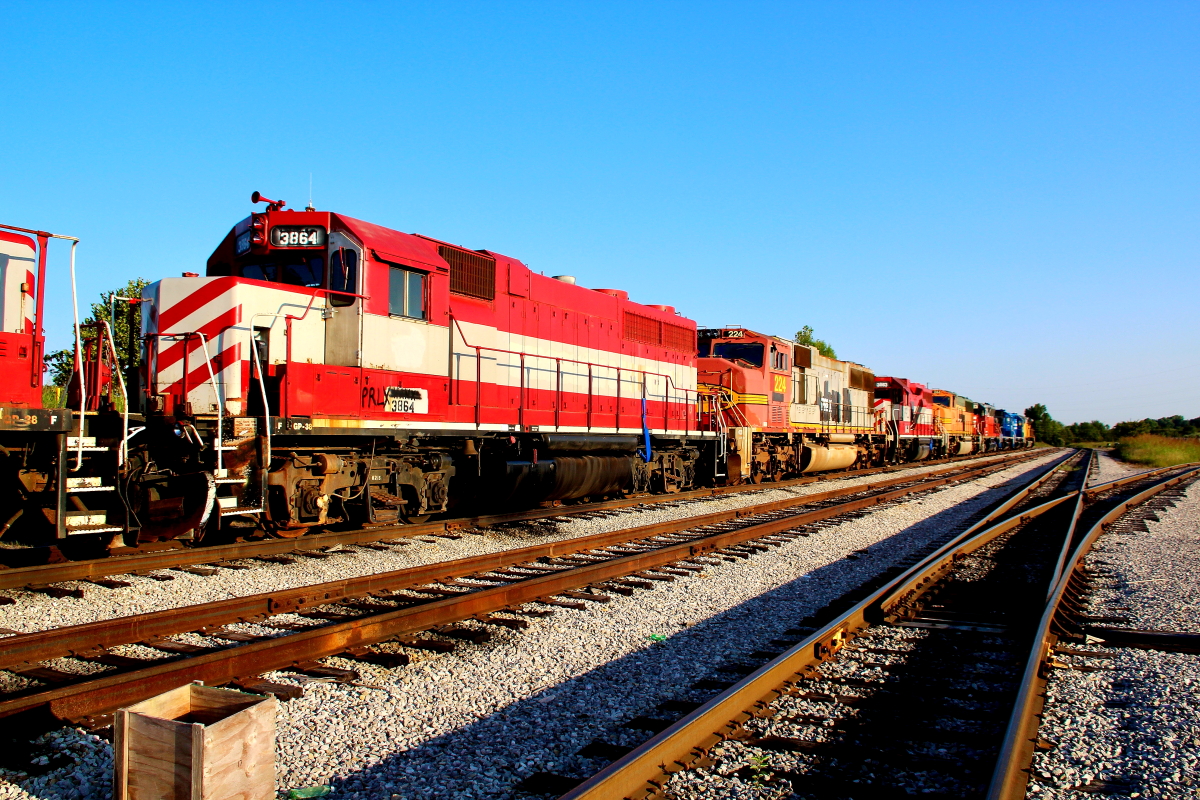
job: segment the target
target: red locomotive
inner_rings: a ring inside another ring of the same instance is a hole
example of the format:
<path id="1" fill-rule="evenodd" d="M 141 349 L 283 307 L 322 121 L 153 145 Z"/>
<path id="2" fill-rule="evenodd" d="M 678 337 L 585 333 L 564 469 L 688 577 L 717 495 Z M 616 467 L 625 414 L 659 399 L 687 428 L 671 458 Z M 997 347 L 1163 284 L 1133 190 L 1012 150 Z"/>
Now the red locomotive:
<path id="1" fill-rule="evenodd" d="M 16 229 L 0 236 L 4 273 L 0 355 L 10 366 L 0 377 L 0 437 L 7 469 L 2 486 L 14 511 L 0 535 L 27 545 L 55 542 L 78 554 L 161 539 L 210 540 L 239 533 L 293 536 L 333 524 L 382 525 L 423 520 L 434 514 L 644 492 L 673 492 L 701 485 L 779 479 L 804 472 L 857 467 L 963 452 L 967 438 L 986 450 L 991 428 L 949 436 L 933 413 L 936 393 L 901 378 L 878 378 L 859 364 L 823 357 L 813 348 L 739 327 L 702 331 L 668 305 L 637 305 L 621 290 L 583 288 L 571 276 L 540 276 L 512 257 L 394 230 L 331 212 L 297 211 L 253 194 L 268 205 L 234 225 L 209 259 L 205 273 L 162 279 L 147 287 L 140 301 L 144 370 L 126 379 L 107 325 L 79 337 L 69 408 L 42 409 L 42 308 L 47 234 Z"/>

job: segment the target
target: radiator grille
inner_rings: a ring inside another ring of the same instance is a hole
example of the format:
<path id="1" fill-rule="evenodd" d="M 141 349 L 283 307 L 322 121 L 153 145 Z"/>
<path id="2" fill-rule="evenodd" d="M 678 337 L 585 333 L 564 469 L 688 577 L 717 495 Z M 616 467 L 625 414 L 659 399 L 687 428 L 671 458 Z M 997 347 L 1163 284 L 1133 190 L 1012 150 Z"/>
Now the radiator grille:
<path id="1" fill-rule="evenodd" d="M 650 317 L 627 311 L 624 314 L 624 339 L 654 345 L 681 352 L 694 353 L 696 348 L 695 332 L 689 328 L 660 321 Z"/>
<path id="2" fill-rule="evenodd" d="M 472 252 L 446 246 L 441 244 L 438 248 L 439 255 L 450 265 L 450 292 L 491 301 L 495 294 L 495 259 Z"/>
<path id="3" fill-rule="evenodd" d="M 661 323 L 657 320 L 630 312 L 625 312 L 624 318 L 625 322 L 624 337 L 629 340 L 656 345 L 661 344 Z"/>
<path id="4" fill-rule="evenodd" d="M 692 353 L 696 352 L 695 332 L 688 328 L 663 322 L 662 329 L 662 345 L 668 349 L 683 352 Z"/>

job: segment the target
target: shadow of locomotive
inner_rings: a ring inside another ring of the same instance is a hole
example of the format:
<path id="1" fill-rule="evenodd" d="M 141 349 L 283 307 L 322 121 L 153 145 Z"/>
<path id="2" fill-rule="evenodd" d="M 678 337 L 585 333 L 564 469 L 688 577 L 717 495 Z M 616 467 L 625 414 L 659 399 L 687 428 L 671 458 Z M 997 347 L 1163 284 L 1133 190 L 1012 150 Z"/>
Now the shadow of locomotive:
<path id="1" fill-rule="evenodd" d="M 630 631 L 647 645 L 622 657 L 512 703 L 472 723 L 392 755 L 380 763 L 332 781 L 333 797 L 390 798 L 489 798 L 514 796 L 520 783 L 538 772 L 584 777 L 603 767 L 609 759 L 576 755 L 593 741 L 628 747 L 646 740 L 651 732 L 624 727 L 627 723 L 646 724 L 646 717 L 675 720 L 687 706 L 656 710 L 665 701 L 701 701 L 720 692 L 715 683 L 705 688 L 703 681 L 728 682 L 738 679 L 720 666 L 766 664 L 765 650 L 784 650 L 783 640 L 802 638 L 784 633 L 861 584 L 870 576 L 935 540 L 944 540 L 947 526 L 957 533 L 1004 499 L 1024 477 L 1016 477 L 957 506 L 932 515 L 872 545 L 866 554 L 851 554 L 690 626 L 666 632 L 662 641 L 649 641 L 642 632 Z M 610 615 L 619 633 L 621 601 L 642 603 L 641 590 L 628 598 L 615 597 L 612 603 L 577 613 Z M 837 534 L 833 528 L 811 534 L 813 543 Z M 550 784 L 543 788 L 553 796 L 569 787 Z M 953 521 L 965 508 L 970 511 L 966 521 Z M 531 630 L 514 636 L 537 635 Z M 747 634 L 749 621 L 757 629 Z M 592 753 L 611 748 L 592 747 Z"/>

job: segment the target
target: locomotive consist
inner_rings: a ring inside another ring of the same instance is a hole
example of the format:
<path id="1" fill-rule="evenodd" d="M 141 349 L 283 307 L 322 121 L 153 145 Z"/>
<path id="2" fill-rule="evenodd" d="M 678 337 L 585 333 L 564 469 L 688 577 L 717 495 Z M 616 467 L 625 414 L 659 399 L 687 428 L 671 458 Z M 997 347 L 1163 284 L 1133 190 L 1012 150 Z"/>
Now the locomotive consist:
<path id="1" fill-rule="evenodd" d="M 126 377 L 110 328 L 103 324 L 77 335 L 77 364 L 66 408 L 42 408 L 44 279 L 48 233 L 11 228 L 0 234 L 3 300 L 0 311 L 0 437 L 4 493 L 13 512 L 0 530 L 4 545 L 57 543 L 68 556 L 161 539 L 216 540 L 237 535 L 295 536 L 332 525 L 385 525 L 422 521 L 433 515 L 643 492 L 675 492 L 702 485 L 777 480 L 790 475 L 1032 445 L 1021 418 L 901 379 L 877 377 L 860 365 L 823 357 L 815 349 L 741 328 L 704 330 L 669 306 L 634 304 L 622 290 L 583 288 L 570 276 L 545 277 L 509 256 L 400 232 L 335 213 L 292 209 L 254 194 L 252 201 L 268 203 L 232 228 L 208 260 L 206 271 L 152 282 L 141 297 L 142 370 Z"/>
<path id="2" fill-rule="evenodd" d="M 1024 418 L 901 378 L 877 376 L 860 364 L 822 356 L 816 348 L 741 328 L 699 330 L 698 381 L 705 395 L 716 398 L 726 430 L 728 481 L 760 482 L 808 472 L 880 465 L 1034 446 Z"/>

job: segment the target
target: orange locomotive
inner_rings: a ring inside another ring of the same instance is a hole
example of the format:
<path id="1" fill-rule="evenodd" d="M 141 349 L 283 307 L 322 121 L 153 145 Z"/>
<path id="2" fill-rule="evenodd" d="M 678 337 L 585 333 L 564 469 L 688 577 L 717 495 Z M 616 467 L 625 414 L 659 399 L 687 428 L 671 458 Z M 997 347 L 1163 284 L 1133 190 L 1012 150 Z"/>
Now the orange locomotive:
<path id="1" fill-rule="evenodd" d="M 815 348 L 742 328 L 699 330 L 698 386 L 706 392 L 728 430 L 728 482 L 775 480 L 792 474 L 844 468 L 874 460 L 874 375 L 861 365 L 820 355 Z"/>

